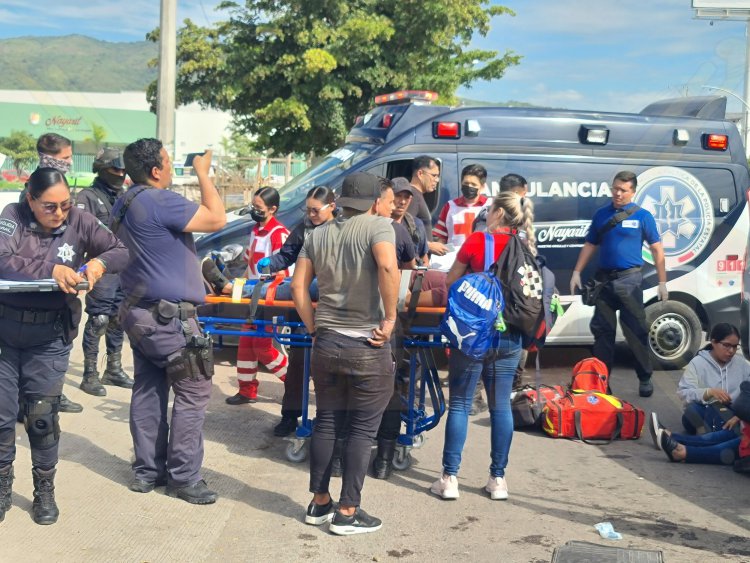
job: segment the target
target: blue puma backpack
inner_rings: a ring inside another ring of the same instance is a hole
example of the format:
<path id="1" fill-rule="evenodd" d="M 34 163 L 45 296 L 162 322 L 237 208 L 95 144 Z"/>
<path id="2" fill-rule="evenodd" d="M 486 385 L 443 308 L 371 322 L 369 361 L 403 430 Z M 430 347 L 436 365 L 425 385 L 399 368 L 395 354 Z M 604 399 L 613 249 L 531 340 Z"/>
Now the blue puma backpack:
<path id="1" fill-rule="evenodd" d="M 496 347 L 500 333 L 495 327 L 496 320 L 504 309 L 504 303 L 502 287 L 497 277 L 486 271 L 466 275 L 457 280 L 449 289 L 446 311 L 440 323 L 440 330 L 453 347 L 472 359 L 480 360 L 485 358 L 489 352 Z M 489 269 L 494 260 L 494 238 L 490 235 L 485 236 L 485 269 Z"/>

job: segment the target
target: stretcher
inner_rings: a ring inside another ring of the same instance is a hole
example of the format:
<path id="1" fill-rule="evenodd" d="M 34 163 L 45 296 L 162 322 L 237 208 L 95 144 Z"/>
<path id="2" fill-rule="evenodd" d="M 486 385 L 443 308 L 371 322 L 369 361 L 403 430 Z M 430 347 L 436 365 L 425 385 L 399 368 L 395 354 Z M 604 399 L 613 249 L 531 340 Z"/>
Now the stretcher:
<path id="1" fill-rule="evenodd" d="M 311 338 L 297 315 L 293 302 L 274 299 L 275 293 L 266 291 L 265 298 L 260 298 L 260 291 L 252 291 L 252 297 L 243 297 L 238 293 L 232 297 L 208 295 L 206 304 L 200 307 L 198 319 L 207 335 L 216 338 L 220 347 L 224 336 L 247 336 L 272 339 L 283 347 L 299 347 L 304 349 L 304 368 L 301 422 L 285 453 L 287 459 L 292 462 L 305 461 L 314 422 L 309 415 Z M 403 346 L 408 356 L 408 380 L 402 392 L 401 418 L 405 429 L 399 436 L 393 464 L 395 469 L 404 470 L 411 466 L 411 449 L 420 447 L 424 442 L 424 433 L 436 427 L 447 410 L 433 350 L 448 347 L 437 326 L 445 309 L 437 307 L 415 307 L 416 299 L 409 306 L 405 304 L 402 291 L 399 300 L 403 331 Z M 272 276 L 261 281 L 278 280 Z M 402 282 L 403 291 L 407 284 Z"/>

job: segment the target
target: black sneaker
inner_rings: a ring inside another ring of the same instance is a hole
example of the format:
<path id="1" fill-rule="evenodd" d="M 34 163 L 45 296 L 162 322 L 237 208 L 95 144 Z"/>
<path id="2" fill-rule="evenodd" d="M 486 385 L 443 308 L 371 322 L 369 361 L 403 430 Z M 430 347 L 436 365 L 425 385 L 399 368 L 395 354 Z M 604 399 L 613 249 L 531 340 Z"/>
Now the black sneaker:
<path id="1" fill-rule="evenodd" d="M 214 294 L 221 295 L 225 286 L 231 282 L 222 273 L 212 258 L 206 256 L 201 263 L 201 269 L 203 278 L 205 282 L 211 289 Z"/>
<path id="2" fill-rule="evenodd" d="M 285 437 L 295 432 L 297 428 L 297 419 L 290 417 L 282 417 L 281 421 L 274 427 L 273 432 L 274 436 L 279 437 Z"/>
<path id="3" fill-rule="evenodd" d="M 305 517 L 305 523 L 318 526 L 331 520 L 338 507 L 331 499 L 326 505 L 319 505 L 312 501 L 308 506 Z"/>
<path id="4" fill-rule="evenodd" d="M 358 506 L 352 516 L 346 516 L 337 509 L 334 515 L 329 528 L 330 532 L 337 535 L 350 535 L 374 532 L 378 530 L 382 527 L 382 521 L 369 515 Z"/>
<path id="5" fill-rule="evenodd" d="M 652 396 L 654 390 L 653 385 L 650 378 L 647 380 L 641 380 L 639 383 L 639 397 L 648 397 Z"/>

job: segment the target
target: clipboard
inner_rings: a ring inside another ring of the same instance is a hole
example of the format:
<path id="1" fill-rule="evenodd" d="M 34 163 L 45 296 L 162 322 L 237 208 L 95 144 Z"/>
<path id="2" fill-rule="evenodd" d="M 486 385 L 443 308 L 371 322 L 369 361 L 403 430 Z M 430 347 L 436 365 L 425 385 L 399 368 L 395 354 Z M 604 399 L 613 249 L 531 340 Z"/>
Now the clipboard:
<path id="1" fill-rule="evenodd" d="M 6 293 L 35 292 L 39 293 L 44 292 L 60 291 L 58 284 L 54 279 L 45 279 L 28 281 L 8 280 L 4 280 L 0 279 L 0 293 Z M 76 285 L 76 290 L 88 290 L 89 286 L 88 281 L 84 281 Z"/>

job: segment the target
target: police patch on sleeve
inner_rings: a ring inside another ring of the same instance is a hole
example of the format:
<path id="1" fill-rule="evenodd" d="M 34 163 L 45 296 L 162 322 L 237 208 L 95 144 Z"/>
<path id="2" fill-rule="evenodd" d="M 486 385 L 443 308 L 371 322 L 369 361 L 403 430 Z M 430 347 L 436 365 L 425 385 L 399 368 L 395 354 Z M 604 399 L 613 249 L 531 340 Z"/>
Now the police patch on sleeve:
<path id="1" fill-rule="evenodd" d="M 13 236 L 15 232 L 18 224 L 14 221 L 3 217 L 0 221 L 0 234 L 8 236 Z"/>

